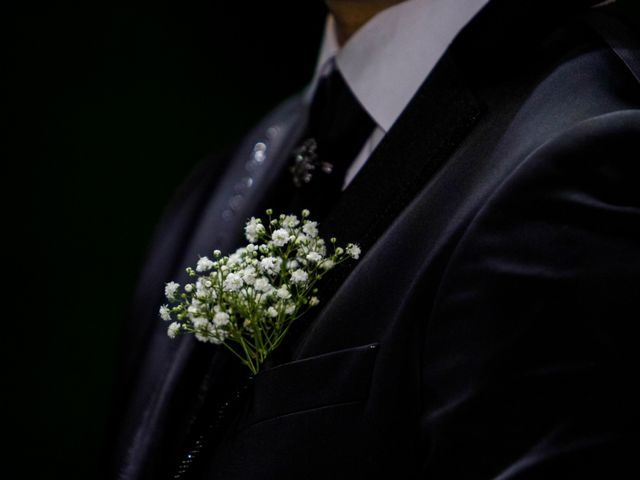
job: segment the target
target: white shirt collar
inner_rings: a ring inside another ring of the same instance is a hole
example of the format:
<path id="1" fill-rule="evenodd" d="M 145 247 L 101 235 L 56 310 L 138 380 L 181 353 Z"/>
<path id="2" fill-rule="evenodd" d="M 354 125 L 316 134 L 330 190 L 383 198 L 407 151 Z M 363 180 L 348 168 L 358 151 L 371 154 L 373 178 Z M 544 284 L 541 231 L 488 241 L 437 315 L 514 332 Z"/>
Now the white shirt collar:
<path id="1" fill-rule="evenodd" d="M 307 91 L 307 99 L 311 98 L 319 78 L 331 70 L 335 62 L 356 97 L 381 129 L 386 133 L 397 119 L 448 47 L 462 29 L 490 0 L 407 0 L 382 11 L 368 22 L 350 38 L 341 49 L 336 38 L 334 18 L 328 15 L 314 78 Z"/>

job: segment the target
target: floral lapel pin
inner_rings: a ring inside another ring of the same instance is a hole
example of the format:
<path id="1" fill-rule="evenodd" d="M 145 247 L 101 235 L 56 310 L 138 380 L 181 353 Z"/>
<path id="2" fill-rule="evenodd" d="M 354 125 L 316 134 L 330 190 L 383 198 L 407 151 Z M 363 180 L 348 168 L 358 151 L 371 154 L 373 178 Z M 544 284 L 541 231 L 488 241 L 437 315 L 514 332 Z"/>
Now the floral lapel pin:
<path id="1" fill-rule="evenodd" d="M 165 294 L 169 303 L 160 307 L 160 317 L 170 323 L 167 332 L 172 339 L 181 334 L 193 334 L 200 341 L 223 345 L 235 355 L 255 375 L 271 352 L 280 345 L 292 324 L 312 308 L 319 304 L 317 282 L 332 268 L 350 259 L 358 259 L 362 250 L 354 243 L 343 248 L 336 245 L 336 239 L 331 237 L 329 247 L 319 235 L 317 222 L 309 220 L 309 210 L 303 210 L 300 219 L 294 215 L 281 215 L 274 217 L 272 210 L 267 210 L 268 221 L 264 223 L 260 218 L 250 218 L 244 229 L 246 239 L 249 243 L 227 256 L 216 250 L 211 258 L 201 256 L 195 268 L 187 268 L 187 273 L 194 281 L 183 286 L 171 281 L 165 285 Z"/>

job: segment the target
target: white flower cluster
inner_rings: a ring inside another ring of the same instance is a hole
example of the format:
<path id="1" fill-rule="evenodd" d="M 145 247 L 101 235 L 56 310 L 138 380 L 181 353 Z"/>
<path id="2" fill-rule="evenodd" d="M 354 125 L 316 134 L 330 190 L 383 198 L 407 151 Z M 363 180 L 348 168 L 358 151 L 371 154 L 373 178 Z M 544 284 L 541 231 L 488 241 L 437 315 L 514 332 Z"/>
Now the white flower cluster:
<path id="1" fill-rule="evenodd" d="M 255 374 L 269 353 L 278 346 L 292 321 L 300 317 L 308 308 L 318 305 L 316 282 L 330 269 L 349 258 L 358 259 L 361 252 L 357 245 L 350 244 L 343 248 L 335 246 L 336 240 L 331 238 L 332 253 L 328 252 L 327 244 L 319 235 L 317 223 L 308 219 L 309 212 L 304 210 L 300 219 L 294 215 L 281 215 L 272 219 L 272 212 L 267 210 L 268 220 L 265 224 L 258 218 L 251 218 L 245 225 L 245 236 L 249 243 L 227 257 L 217 250 L 213 252 L 213 259 L 204 256 L 198 260 L 195 270 L 188 267 L 187 272 L 194 281 L 183 286 L 171 281 L 165 285 L 165 295 L 169 303 L 160 307 L 160 318 L 170 323 L 167 333 L 173 339 L 179 334 L 193 333 L 198 340 L 224 345 L 235 353 Z"/>

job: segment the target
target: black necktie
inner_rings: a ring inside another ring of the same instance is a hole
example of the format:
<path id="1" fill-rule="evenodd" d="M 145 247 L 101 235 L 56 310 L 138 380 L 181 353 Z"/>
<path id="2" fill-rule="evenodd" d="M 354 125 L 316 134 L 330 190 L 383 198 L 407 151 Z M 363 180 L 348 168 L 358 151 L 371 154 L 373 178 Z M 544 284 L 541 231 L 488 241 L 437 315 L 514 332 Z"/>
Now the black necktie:
<path id="1" fill-rule="evenodd" d="M 339 197 L 347 170 L 361 150 L 365 142 L 374 129 L 375 123 L 357 100 L 338 69 L 334 68 L 332 72 L 321 79 L 314 95 L 305 132 L 299 144 L 292 152 L 288 171 L 282 174 L 287 177 L 281 184 L 289 186 L 278 193 L 289 198 L 283 202 L 286 213 L 299 214 L 302 209 L 309 209 L 313 220 L 322 221 Z"/>

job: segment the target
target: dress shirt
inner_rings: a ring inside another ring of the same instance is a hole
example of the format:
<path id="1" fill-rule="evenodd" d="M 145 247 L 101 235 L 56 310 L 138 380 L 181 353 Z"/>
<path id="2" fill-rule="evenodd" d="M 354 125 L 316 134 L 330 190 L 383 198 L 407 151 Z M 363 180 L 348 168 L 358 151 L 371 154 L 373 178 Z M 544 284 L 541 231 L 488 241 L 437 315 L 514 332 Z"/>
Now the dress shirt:
<path id="1" fill-rule="evenodd" d="M 426 78 L 458 34 L 482 9 L 491 0 L 407 0 L 381 11 L 350 37 L 342 47 L 338 44 L 335 21 L 331 13 L 327 16 L 324 34 L 313 78 L 306 90 L 305 99 L 310 103 L 319 79 L 337 67 L 358 100 L 377 125 L 360 153 L 353 161 L 345 175 L 343 190 L 347 187 L 403 111 Z M 596 8 L 613 3 L 617 0 L 606 0 L 591 7 Z"/>
<path id="2" fill-rule="evenodd" d="M 337 40 L 335 21 L 331 13 L 327 17 L 324 34 L 313 79 L 307 88 L 305 99 L 310 102 L 319 79 L 333 68 L 338 68 L 356 97 L 375 122 L 375 129 L 346 173 L 343 189 L 350 183 L 408 104 L 420 86 L 464 26 L 487 4 L 490 0 L 408 0 L 385 9 L 363 25 L 341 48 Z"/>

